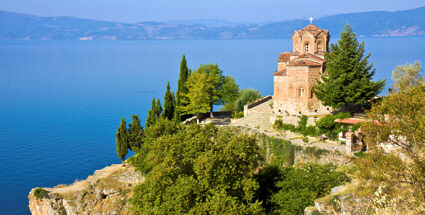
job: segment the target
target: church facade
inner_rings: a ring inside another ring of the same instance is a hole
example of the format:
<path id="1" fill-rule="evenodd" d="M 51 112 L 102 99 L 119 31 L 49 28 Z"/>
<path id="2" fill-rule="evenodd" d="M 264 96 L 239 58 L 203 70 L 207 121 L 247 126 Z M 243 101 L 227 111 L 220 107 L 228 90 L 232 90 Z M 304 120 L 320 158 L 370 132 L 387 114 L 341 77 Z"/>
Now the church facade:
<path id="1" fill-rule="evenodd" d="M 326 67 L 326 63 L 324 56 L 328 49 L 329 40 L 330 36 L 328 30 L 323 30 L 312 24 L 311 24 L 302 29 L 295 31 L 292 37 L 293 44 L 293 48 L 292 52 L 282 52 L 278 59 L 278 70 L 273 74 L 274 78 L 274 98 L 273 108 L 275 113 L 279 114 L 300 115 L 311 115 L 329 113 L 330 108 L 323 106 L 313 93 L 313 89 L 317 81 L 325 71 Z"/>

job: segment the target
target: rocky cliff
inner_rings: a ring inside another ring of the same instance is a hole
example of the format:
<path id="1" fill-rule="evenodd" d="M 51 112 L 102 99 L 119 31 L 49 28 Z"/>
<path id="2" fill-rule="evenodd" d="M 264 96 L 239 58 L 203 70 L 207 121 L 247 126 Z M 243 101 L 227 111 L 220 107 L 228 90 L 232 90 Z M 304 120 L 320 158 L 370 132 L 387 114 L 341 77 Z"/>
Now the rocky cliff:
<path id="1" fill-rule="evenodd" d="M 45 191 L 45 195 L 36 197 L 34 194 L 35 189 L 32 189 L 28 197 L 30 210 L 33 215 L 47 215 L 65 214 L 69 215 L 76 214 L 128 214 L 131 210 L 131 205 L 129 201 L 131 197 L 133 187 L 144 180 L 143 176 L 138 172 L 136 172 L 134 167 L 127 165 L 124 169 L 121 165 L 115 164 L 96 171 L 93 175 L 82 181 L 78 181 L 71 185 L 59 185 L 53 188 L 41 188 Z"/>

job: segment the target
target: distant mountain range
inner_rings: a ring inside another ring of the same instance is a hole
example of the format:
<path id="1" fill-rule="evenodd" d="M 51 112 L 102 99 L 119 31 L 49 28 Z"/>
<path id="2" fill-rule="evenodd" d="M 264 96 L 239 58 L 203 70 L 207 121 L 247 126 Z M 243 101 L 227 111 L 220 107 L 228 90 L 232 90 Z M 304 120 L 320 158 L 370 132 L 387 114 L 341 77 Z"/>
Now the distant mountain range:
<path id="1" fill-rule="evenodd" d="M 294 31 L 302 28 L 309 24 L 309 20 L 295 20 L 262 24 L 241 24 L 218 20 L 172 21 L 166 22 L 142 22 L 133 24 L 92 20 L 69 17 L 40 17 L 32 15 L 0 11 L 0 40 L 145 40 L 168 39 L 273 39 L 290 38 Z M 350 24 L 359 37 L 410 36 L 425 36 L 425 7 L 415 9 L 393 12 L 382 11 L 342 14 L 323 17 L 314 20 L 314 24 L 329 31 L 332 36 L 337 37 L 346 23 Z"/>

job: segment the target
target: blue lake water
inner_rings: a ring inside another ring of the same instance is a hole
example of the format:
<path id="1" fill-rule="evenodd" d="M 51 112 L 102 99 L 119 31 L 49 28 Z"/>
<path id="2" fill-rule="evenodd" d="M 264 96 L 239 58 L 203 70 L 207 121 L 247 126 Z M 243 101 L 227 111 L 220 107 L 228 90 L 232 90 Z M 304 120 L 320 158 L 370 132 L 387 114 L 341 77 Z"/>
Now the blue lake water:
<path id="1" fill-rule="evenodd" d="M 179 72 L 179 63 L 184 52 L 190 68 L 196 68 L 202 63 L 218 63 L 225 74 L 234 76 L 241 88 L 256 88 L 264 95 L 271 95 L 273 91 L 273 73 L 277 68 L 276 61 L 281 51 L 292 51 L 292 40 L 285 40 L 233 40 L 213 41 L 209 40 L 163 41 L 0 41 L 0 192 L 0 214 L 29 214 L 27 195 L 32 187 L 50 187 L 60 184 L 71 184 L 77 179 L 84 179 L 96 170 L 115 163 L 120 163 L 115 151 L 115 133 L 122 116 L 130 122 L 130 114 L 140 114 L 140 118 L 144 121 L 153 97 L 163 97 L 168 80 L 171 84 L 172 90 L 175 90 Z M 366 44 L 367 51 L 372 53 L 370 60 L 374 62 L 376 70 L 375 79 L 387 79 L 387 89 L 391 84 L 391 73 L 395 66 L 418 60 L 425 64 L 425 37 L 406 37 L 404 38 L 361 38 Z"/>

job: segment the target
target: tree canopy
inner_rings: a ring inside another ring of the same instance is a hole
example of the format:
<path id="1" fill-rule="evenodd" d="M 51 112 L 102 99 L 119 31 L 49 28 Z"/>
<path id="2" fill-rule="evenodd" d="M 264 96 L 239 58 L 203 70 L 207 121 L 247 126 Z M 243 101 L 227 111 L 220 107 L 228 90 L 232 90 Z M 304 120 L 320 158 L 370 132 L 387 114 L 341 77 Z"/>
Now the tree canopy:
<path id="1" fill-rule="evenodd" d="M 217 64 L 201 64 L 199 68 L 192 73 L 188 78 L 185 85 L 189 92 L 181 94 L 181 104 L 178 108 L 183 112 L 181 113 L 190 114 L 205 113 L 210 112 L 213 118 L 213 105 L 222 105 L 226 103 L 231 102 L 238 96 L 238 86 L 235 82 L 234 78 L 228 76 L 224 76 L 222 71 Z"/>
<path id="2" fill-rule="evenodd" d="M 136 210 L 143 214 L 259 214 L 262 210 L 261 203 L 254 200 L 254 195 L 258 185 L 253 177 L 253 171 L 260 158 L 259 148 L 254 136 L 233 134 L 229 129 L 218 129 L 210 124 L 203 127 L 196 125 L 188 126 L 169 126 L 178 130 L 169 130 L 158 138 L 152 138 L 150 143 L 148 152 L 141 158 L 137 160 L 137 166 L 143 166 L 146 177 L 144 183 L 140 184 L 135 188 L 132 200 Z M 146 130 L 146 134 L 155 136 L 163 124 L 175 123 L 162 118 L 152 127 Z M 152 129 L 157 126 L 159 129 Z"/>
<path id="3" fill-rule="evenodd" d="M 417 61 L 413 64 L 406 63 L 405 65 L 398 65 L 392 73 L 392 78 L 394 82 L 394 89 L 399 91 L 403 91 L 409 88 L 410 87 L 415 86 L 419 84 L 423 84 L 424 82 L 424 77 L 420 74 L 422 70 L 422 69 L 421 65 L 419 61 Z"/>
<path id="4" fill-rule="evenodd" d="M 326 71 L 313 89 L 316 96 L 325 106 L 329 106 L 336 108 L 349 104 L 361 104 L 376 96 L 383 88 L 385 84 L 385 80 L 381 81 L 381 80 L 375 82 L 371 79 L 375 73 L 375 69 L 373 69 L 373 64 L 369 64 L 368 61 L 370 54 L 364 56 L 365 50 L 365 42 L 359 43 L 351 27 L 347 24 L 344 31 L 340 33 L 340 38 L 336 44 L 331 44 L 330 50 L 331 51 L 325 54 L 326 64 Z"/>
<path id="5" fill-rule="evenodd" d="M 122 160 L 122 164 L 124 167 L 125 161 L 125 157 L 128 152 L 128 137 L 126 125 L 126 122 L 124 118 L 122 118 L 121 123 L 117 130 L 116 137 L 116 150 L 118 157 Z"/>
<path id="6" fill-rule="evenodd" d="M 421 214 L 425 212 L 425 99 L 425 85 L 419 85 L 407 89 L 403 91 L 393 93 L 382 99 L 382 101 L 372 106 L 372 109 L 367 113 L 370 121 L 363 123 L 361 129 L 365 134 L 365 140 L 370 151 L 365 157 L 357 160 L 357 166 L 359 169 L 357 176 L 360 181 L 361 189 L 370 190 L 375 193 L 378 200 L 373 206 L 377 209 L 394 210 L 401 214 Z M 392 150 L 384 150 L 389 148 Z"/>
<path id="7" fill-rule="evenodd" d="M 174 115 L 176 102 L 173 95 L 170 91 L 170 85 L 168 81 L 167 85 L 166 90 L 164 97 L 164 109 L 162 113 L 162 117 L 164 117 L 170 120 L 173 119 Z"/>
<path id="8" fill-rule="evenodd" d="M 142 145 L 143 129 L 140 123 L 139 115 L 131 115 L 132 121 L 129 125 L 128 136 L 128 147 L 133 151 L 137 151 L 141 146 Z"/>

